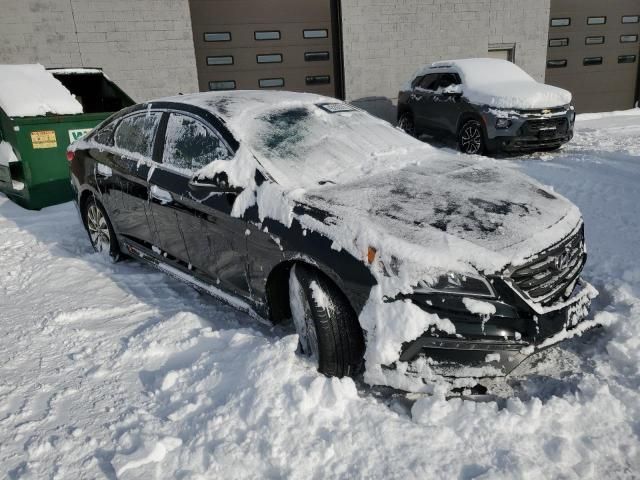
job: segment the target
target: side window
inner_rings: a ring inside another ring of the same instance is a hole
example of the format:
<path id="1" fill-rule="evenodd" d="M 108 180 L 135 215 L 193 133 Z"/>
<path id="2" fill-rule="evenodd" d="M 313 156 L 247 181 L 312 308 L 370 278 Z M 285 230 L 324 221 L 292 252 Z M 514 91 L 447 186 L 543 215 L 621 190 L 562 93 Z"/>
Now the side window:
<path id="1" fill-rule="evenodd" d="M 212 162 L 216 160 L 226 160 L 231 158 L 232 154 L 228 148 L 222 141 L 219 136 L 201 122 L 189 116 L 178 114 L 171 114 L 167 125 L 166 138 L 163 159 L 163 164 L 169 165 L 181 170 L 193 173 Z"/>
<path id="2" fill-rule="evenodd" d="M 133 115 L 122 120 L 116 129 L 114 137 L 116 147 L 121 148 L 130 152 L 139 154 L 145 157 L 152 158 L 153 146 L 155 135 L 161 116 L 161 112 L 145 112 L 137 115 Z"/>
<path id="3" fill-rule="evenodd" d="M 91 139 L 97 143 L 102 145 L 109 146 L 114 146 L 114 132 L 117 122 L 112 122 L 103 126 L 92 135 Z"/>
<path id="4" fill-rule="evenodd" d="M 440 74 L 429 74 L 424 76 L 420 83 L 418 85 L 419 88 L 426 90 L 430 90 L 435 91 L 437 88 L 437 83 L 439 80 Z"/>
<path id="5" fill-rule="evenodd" d="M 438 82 L 438 88 L 444 89 L 450 86 L 460 84 L 460 80 L 456 74 L 450 73 L 440 75 Z"/>

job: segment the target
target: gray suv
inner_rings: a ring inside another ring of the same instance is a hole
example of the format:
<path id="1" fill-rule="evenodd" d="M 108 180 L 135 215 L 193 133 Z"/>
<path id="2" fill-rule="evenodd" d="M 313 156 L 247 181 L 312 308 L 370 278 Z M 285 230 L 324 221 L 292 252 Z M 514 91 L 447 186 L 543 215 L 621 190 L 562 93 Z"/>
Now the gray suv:
<path id="1" fill-rule="evenodd" d="M 437 62 L 418 70 L 401 90 L 398 99 L 398 126 L 411 135 L 418 136 L 423 134 L 455 136 L 461 151 L 470 154 L 477 154 L 518 151 L 553 150 L 572 139 L 576 112 L 571 104 L 572 97 L 570 92 L 559 88 L 539 83 L 516 65 L 505 60 L 481 58 Z"/>

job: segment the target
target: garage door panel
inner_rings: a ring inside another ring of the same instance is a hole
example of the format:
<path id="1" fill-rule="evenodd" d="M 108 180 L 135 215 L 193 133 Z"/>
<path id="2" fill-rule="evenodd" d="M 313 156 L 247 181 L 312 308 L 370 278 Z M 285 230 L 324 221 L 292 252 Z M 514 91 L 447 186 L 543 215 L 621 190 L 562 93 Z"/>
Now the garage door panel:
<path id="1" fill-rule="evenodd" d="M 293 22 L 302 23 L 311 19 L 331 23 L 331 13 L 328 1 L 305 0 L 190 0 L 190 4 L 193 26 L 210 24 L 212 18 L 224 19 L 222 23 L 229 25 L 256 24 L 266 24 L 277 20 L 273 23 L 286 23 Z"/>
<path id="2" fill-rule="evenodd" d="M 196 58 L 200 90 L 209 90 L 211 82 L 235 82 L 222 84 L 216 83 L 213 88 L 227 88 L 233 85 L 237 89 L 256 89 L 270 85 L 277 85 L 276 81 L 263 81 L 267 79 L 283 79 L 284 85 L 276 87 L 290 90 L 312 92 L 336 97 L 341 77 L 335 70 L 341 64 L 335 61 L 337 49 L 334 43 L 334 26 L 335 16 L 332 12 L 332 0 L 238 0 L 190 0 Z M 261 40 L 256 38 L 256 32 L 277 32 L 278 39 Z M 266 55 L 275 55 L 273 63 Z M 316 54 L 305 59 L 305 53 Z M 222 41 L 205 41 L 205 37 L 210 39 Z"/>

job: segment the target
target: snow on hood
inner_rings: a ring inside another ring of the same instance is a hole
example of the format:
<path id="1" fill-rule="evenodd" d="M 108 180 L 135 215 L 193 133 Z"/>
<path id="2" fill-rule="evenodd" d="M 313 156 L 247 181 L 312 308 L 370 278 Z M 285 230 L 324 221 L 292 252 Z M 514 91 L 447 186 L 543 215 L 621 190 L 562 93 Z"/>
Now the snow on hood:
<path id="1" fill-rule="evenodd" d="M 0 65 L 0 107 L 8 117 L 16 117 L 39 116 L 49 114 L 57 114 L 62 115 L 83 113 L 82 105 L 78 102 L 64 85 L 40 64 L 28 64 L 24 65 Z"/>
<path id="2" fill-rule="evenodd" d="M 322 188 L 307 192 L 304 201 L 317 208 L 336 213 L 339 218 L 334 223 L 359 223 L 390 237 L 425 250 L 421 255 L 423 259 L 428 251 L 429 263 L 437 265 L 447 261 L 468 263 L 478 270 L 491 273 L 509 264 L 520 262 L 568 235 L 580 221 L 580 214 L 577 208 L 567 200 L 513 169 L 500 166 L 491 161 L 471 161 L 444 154 L 441 160 L 431 160 L 390 173 L 385 173 L 361 179 L 344 185 Z"/>
<path id="3" fill-rule="evenodd" d="M 581 222 L 578 209 L 562 197 L 548 191 L 541 185 L 494 160 L 470 159 L 435 149 L 407 135 L 383 121 L 333 99 L 316 95 L 285 92 L 242 91 L 188 95 L 167 99 L 196 105 L 218 114 L 242 146 L 232 166 L 225 160 L 214 162 L 200 171 L 197 176 L 209 177 L 224 169 L 232 182 L 245 189 L 234 206 L 233 214 L 240 217 L 246 208 L 257 204 L 261 218 L 269 217 L 290 225 L 295 205 L 302 203 L 334 213 L 341 218 L 322 223 L 305 214 L 301 220 L 309 228 L 318 230 L 333 240 L 336 246 L 358 256 L 370 245 L 409 264 L 420 265 L 411 276 L 418 278 L 429 268 L 438 267 L 443 270 L 496 272 L 511 263 L 520 262 L 566 236 Z M 254 181 L 254 170 L 260 166 L 279 184 L 273 188 L 259 189 Z M 327 102 L 344 106 L 347 111 L 332 114 L 320 107 Z"/>
<path id="4" fill-rule="evenodd" d="M 521 109 L 539 109 L 559 107 L 570 104 L 572 99 L 571 93 L 563 89 L 556 87 L 536 82 L 520 81 L 513 81 L 509 82 L 503 82 L 489 83 L 475 87 L 463 87 L 463 95 L 472 103 L 498 108 Z"/>

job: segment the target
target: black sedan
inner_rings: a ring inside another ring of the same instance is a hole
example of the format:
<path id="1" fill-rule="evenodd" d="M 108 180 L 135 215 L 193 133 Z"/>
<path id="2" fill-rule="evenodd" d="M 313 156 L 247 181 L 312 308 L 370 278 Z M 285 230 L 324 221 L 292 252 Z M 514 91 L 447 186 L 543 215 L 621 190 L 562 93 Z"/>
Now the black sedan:
<path id="1" fill-rule="evenodd" d="M 308 94 L 251 91 L 205 93 L 168 98 L 137 105 L 117 113 L 69 149 L 68 158 L 79 210 L 93 247 L 116 260 L 124 255 L 138 258 L 261 319 L 275 323 L 292 321 L 300 338 L 300 352 L 314 358 L 321 373 L 338 376 L 351 375 L 365 368 L 365 381 L 418 391 L 435 371 L 453 375 L 505 375 L 531 353 L 594 325 L 585 319 L 595 290 L 579 277 L 586 259 L 582 220 L 577 207 L 524 175 L 489 160 L 472 160 L 438 151 L 380 120 L 337 100 Z"/>

